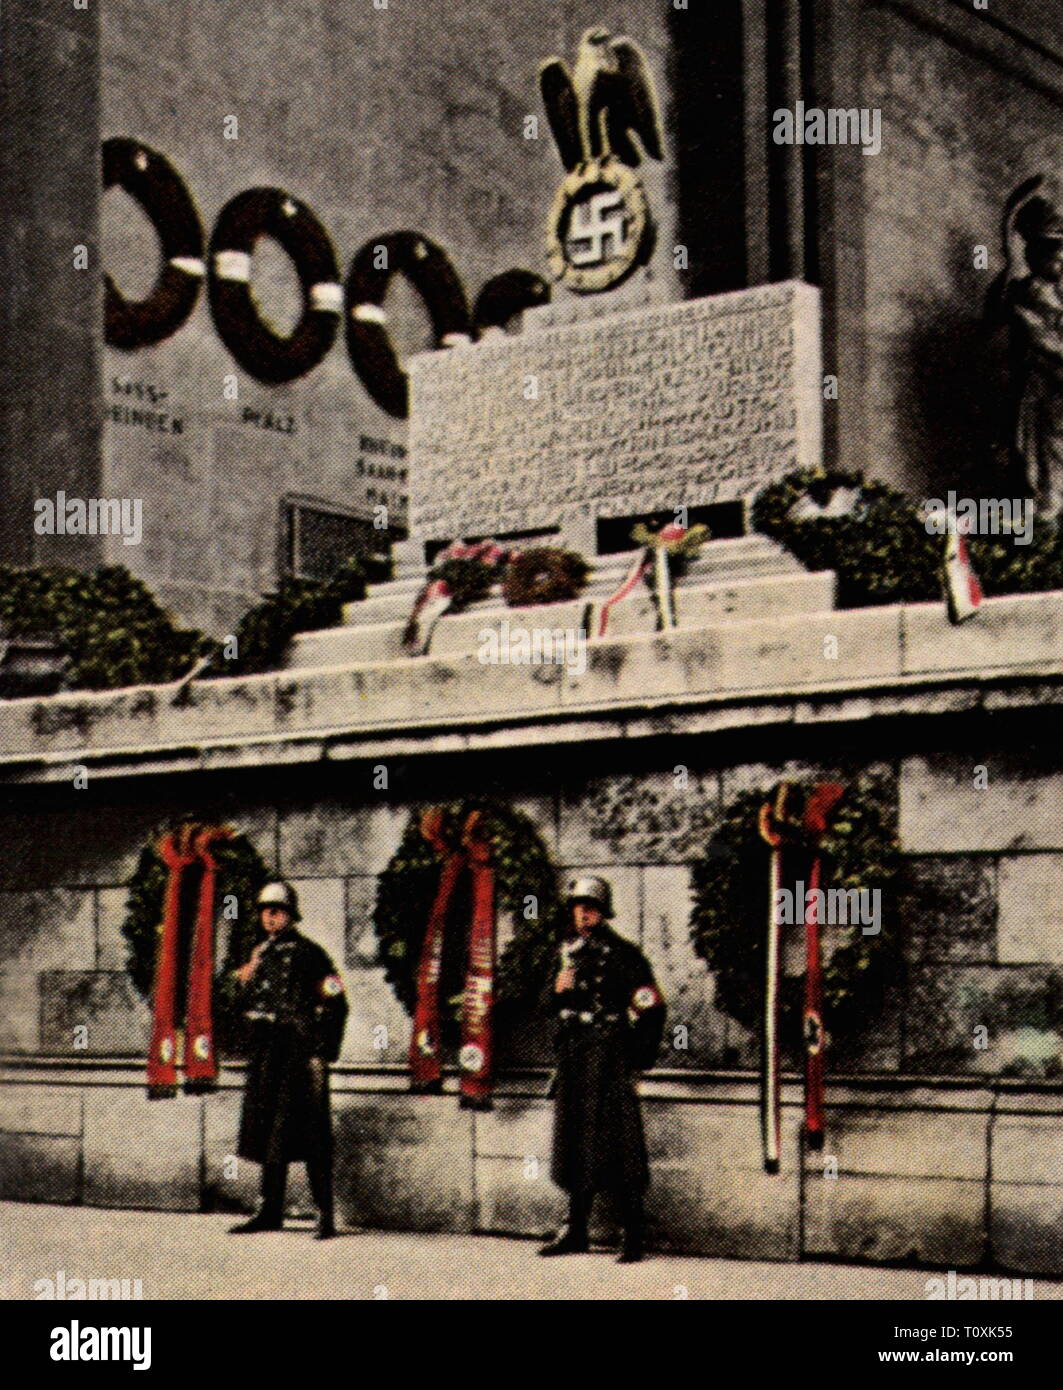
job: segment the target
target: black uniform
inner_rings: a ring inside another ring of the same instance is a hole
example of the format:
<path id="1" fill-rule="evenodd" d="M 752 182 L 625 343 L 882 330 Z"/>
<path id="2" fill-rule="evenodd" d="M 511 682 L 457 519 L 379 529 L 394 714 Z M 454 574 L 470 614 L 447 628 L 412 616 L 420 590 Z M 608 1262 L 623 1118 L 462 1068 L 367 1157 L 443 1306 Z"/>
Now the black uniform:
<path id="1" fill-rule="evenodd" d="M 305 1160 L 315 1200 L 330 1223 L 332 1202 L 331 1187 L 332 1139 L 327 1067 L 339 1054 L 348 1007 L 342 984 L 326 951 L 290 926 L 267 940 L 246 990 L 245 1013 L 252 1030 L 237 1154 L 263 1165 L 263 1207 L 278 1223 L 281 1217 L 287 1163 Z"/>
<path id="2" fill-rule="evenodd" d="M 603 924 L 585 938 L 574 938 L 569 944 L 569 960 L 575 974 L 575 988 L 551 997 L 558 1017 L 556 1098 L 551 1175 L 554 1181 L 572 1196 L 587 1203 L 594 1192 L 612 1192 L 626 1204 L 637 1204 L 650 1179 L 635 1077 L 637 1071 L 652 1065 L 663 1033 L 666 1009 L 651 969 L 641 950 Z"/>

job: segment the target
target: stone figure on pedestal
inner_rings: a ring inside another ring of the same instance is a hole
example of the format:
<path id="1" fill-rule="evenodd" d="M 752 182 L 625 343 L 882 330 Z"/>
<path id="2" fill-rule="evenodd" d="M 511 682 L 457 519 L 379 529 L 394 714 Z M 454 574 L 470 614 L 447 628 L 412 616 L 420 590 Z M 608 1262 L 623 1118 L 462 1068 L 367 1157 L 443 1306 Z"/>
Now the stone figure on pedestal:
<path id="1" fill-rule="evenodd" d="M 1019 184 L 1006 203 L 1003 232 L 1006 267 L 990 292 L 986 312 L 994 319 L 1007 321 L 1010 333 L 1011 406 L 1009 443 L 1013 462 L 1043 517 L 1054 517 L 1063 509 L 1063 221 L 1057 193 L 1049 194 L 1042 175 Z"/>

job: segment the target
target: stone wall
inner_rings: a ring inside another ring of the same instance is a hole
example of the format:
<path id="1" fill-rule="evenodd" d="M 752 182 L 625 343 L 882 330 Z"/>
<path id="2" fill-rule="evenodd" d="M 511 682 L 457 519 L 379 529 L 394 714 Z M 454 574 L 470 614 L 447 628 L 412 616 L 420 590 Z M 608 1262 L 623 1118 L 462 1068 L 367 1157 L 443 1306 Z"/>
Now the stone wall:
<path id="1" fill-rule="evenodd" d="M 188 1209 L 249 1202 L 254 1180 L 246 1165 L 230 1180 L 221 1167 L 234 1144 L 240 1070 L 228 1067 L 218 1096 L 148 1105 L 140 1074 L 148 1014 L 124 976 L 123 890 L 144 840 L 175 809 L 227 818 L 300 889 L 307 928 L 341 963 L 353 1007 L 336 1082 L 339 1186 L 346 1218 L 372 1225 L 539 1233 L 557 1216 L 557 1198 L 547 1179 L 549 1107 L 542 1099 L 544 1056 L 533 1051 L 502 1077 L 497 1109 L 486 1117 L 459 1111 L 456 1094 L 417 1100 L 404 1093 L 408 1022 L 376 966 L 371 916 L 376 884 L 412 808 L 463 789 L 503 796 L 533 817 L 560 871 L 601 871 L 615 884 L 619 928 L 647 950 L 690 1047 L 668 1046 L 644 1086 L 655 1177 L 651 1206 L 657 1239 L 680 1249 L 775 1258 L 820 1254 L 969 1266 L 987 1258 L 1022 1272 L 1063 1271 L 1063 1193 L 1059 1165 L 1063 896 L 1062 757 L 1047 740 L 1024 752 L 1045 717 L 1004 713 L 878 725 L 736 730 L 723 738 L 583 746 L 545 756 L 525 750 L 395 761 L 389 793 L 372 792 L 372 765 L 362 762 L 298 771 L 101 782 L 96 790 L 12 789 L 0 825 L 7 851 L 0 869 L 0 1042 L 5 1058 L 0 1106 L 0 1192 L 13 1197 Z M 760 1173 L 755 1038 L 715 1004 L 713 978 L 694 954 L 688 938 L 690 872 L 724 806 L 781 776 L 851 778 L 871 774 L 895 806 L 905 865 L 899 918 L 908 978 L 857 1045 L 831 1058 L 827 1152 L 838 1158 L 839 1180 L 824 1178 L 821 1159 L 799 1150 L 800 1083 L 787 1082 L 783 1174 L 773 1180 Z M 75 1042 L 75 1025 L 88 1024 L 87 1048 Z M 676 765 L 688 768 L 688 786 L 677 785 Z"/>
<path id="2" fill-rule="evenodd" d="M 839 415 L 844 463 L 880 470 L 913 489 L 998 478 L 1007 430 L 1006 343 L 982 319 L 986 293 L 1002 266 L 999 228 L 1005 198 L 1022 179 L 1039 172 L 1051 174 L 1063 165 L 1063 56 L 1046 7 L 1024 0 L 1006 0 L 985 12 L 936 0 L 882 0 L 859 8 L 859 38 L 849 49 L 848 88 L 861 84 L 864 104 L 882 111 L 882 150 L 866 159 L 853 149 L 837 152 L 846 182 L 836 224 L 841 345 Z"/>

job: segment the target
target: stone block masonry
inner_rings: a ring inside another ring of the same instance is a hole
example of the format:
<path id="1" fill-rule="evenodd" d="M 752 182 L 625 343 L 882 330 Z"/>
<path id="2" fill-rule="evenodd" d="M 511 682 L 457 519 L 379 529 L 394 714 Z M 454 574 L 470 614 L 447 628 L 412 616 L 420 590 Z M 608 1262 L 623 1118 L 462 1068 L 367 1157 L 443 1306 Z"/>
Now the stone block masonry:
<path id="1" fill-rule="evenodd" d="M 794 468 L 821 462 L 821 394 L 818 290 L 795 281 L 692 301 L 631 311 L 411 360 L 411 529 L 424 541 L 555 527 L 581 534 L 590 520 L 742 499 Z"/>

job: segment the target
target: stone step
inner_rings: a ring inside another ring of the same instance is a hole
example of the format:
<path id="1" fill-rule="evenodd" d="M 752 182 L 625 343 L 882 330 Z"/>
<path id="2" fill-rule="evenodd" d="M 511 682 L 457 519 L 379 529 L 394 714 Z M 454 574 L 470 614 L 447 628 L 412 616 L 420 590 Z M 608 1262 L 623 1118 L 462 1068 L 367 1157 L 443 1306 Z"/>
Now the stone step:
<path id="1" fill-rule="evenodd" d="M 828 611 L 834 606 L 835 576 L 829 571 L 810 573 L 800 569 L 794 573 L 759 575 L 710 583 L 687 583 L 677 588 L 674 601 L 677 626 L 685 629 L 788 615 Z M 434 630 L 430 652 L 433 657 L 473 652 L 480 646 L 485 629 L 499 630 L 506 620 L 510 634 L 515 630 L 582 630 L 585 622 L 592 638 L 598 633 L 604 597 L 600 595 L 586 595 L 570 602 L 519 609 L 507 608 L 493 596 L 459 614 L 444 615 Z M 363 624 L 355 623 L 298 635 L 291 643 L 285 661 L 285 670 L 394 661 L 403 657 L 402 637 L 407 615 L 398 620 Z M 640 588 L 609 610 L 607 637 L 611 639 L 656 631 L 656 610 L 651 594 Z"/>
<path id="2" fill-rule="evenodd" d="M 690 563 L 687 574 L 677 582 L 680 587 L 711 578 L 717 582 L 769 574 L 802 572 L 799 562 L 775 542 L 764 536 L 754 535 L 707 543 Z M 343 606 L 344 625 L 372 625 L 407 618 L 425 581 L 422 576 L 389 581 L 372 586 L 366 598 Z M 633 550 L 594 558 L 585 597 L 612 593 L 619 587 L 640 552 Z"/>

